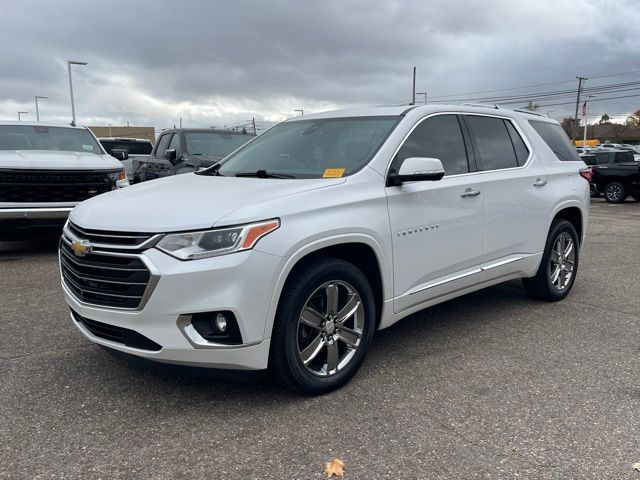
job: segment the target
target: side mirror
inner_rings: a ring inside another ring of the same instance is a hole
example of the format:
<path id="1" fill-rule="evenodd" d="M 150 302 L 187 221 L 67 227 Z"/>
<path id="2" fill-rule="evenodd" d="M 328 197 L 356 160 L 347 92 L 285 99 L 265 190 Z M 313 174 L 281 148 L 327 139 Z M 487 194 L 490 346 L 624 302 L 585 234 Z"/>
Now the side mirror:
<path id="1" fill-rule="evenodd" d="M 177 153 L 175 149 L 166 149 L 164 153 L 164 158 L 173 163 L 176 159 Z"/>
<path id="2" fill-rule="evenodd" d="M 389 174 L 389 186 L 397 186 L 406 182 L 421 181 L 439 181 L 444 175 L 444 169 L 441 161 L 437 158 L 411 157 L 404 160 L 400 167 L 399 172 Z"/>
<path id="3" fill-rule="evenodd" d="M 112 156 L 121 161 L 126 160 L 129 158 L 128 153 L 125 149 L 112 149 L 111 152 L 111 156 Z"/>

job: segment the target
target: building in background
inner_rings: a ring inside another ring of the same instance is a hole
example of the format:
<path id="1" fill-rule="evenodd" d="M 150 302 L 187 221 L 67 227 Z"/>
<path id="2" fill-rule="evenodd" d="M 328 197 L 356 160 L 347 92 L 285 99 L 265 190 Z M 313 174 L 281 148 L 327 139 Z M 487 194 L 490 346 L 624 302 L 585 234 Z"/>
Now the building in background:
<path id="1" fill-rule="evenodd" d="M 93 132 L 96 137 L 107 137 L 130 138 L 148 139 L 155 144 L 155 131 L 154 127 L 117 126 L 89 126 L 88 128 Z"/>

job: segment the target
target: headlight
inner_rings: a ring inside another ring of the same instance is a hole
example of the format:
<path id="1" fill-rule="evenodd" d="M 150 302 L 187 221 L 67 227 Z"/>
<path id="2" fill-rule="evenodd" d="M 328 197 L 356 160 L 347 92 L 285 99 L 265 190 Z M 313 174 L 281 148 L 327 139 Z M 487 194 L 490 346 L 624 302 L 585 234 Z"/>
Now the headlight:
<path id="1" fill-rule="evenodd" d="M 126 179 L 126 175 L 124 169 L 108 173 L 108 178 L 114 182 Z"/>
<path id="2" fill-rule="evenodd" d="M 155 247 L 160 250 L 181 260 L 190 260 L 211 257 L 251 249 L 262 237 L 279 228 L 280 224 L 279 218 L 266 221 L 233 227 L 165 235 Z"/>

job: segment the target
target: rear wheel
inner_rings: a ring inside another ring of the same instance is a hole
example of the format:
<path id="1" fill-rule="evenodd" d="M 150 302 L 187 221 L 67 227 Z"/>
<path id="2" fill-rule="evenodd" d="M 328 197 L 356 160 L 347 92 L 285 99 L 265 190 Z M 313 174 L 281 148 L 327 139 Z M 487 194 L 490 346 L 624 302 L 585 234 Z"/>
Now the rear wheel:
<path id="1" fill-rule="evenodd" d="M 372 341 L 376 324 L 374 295 L 371 287 L 363 273 L 350 263 L 337 259 L 324 259 L 309 264 L 293 273 L 283 290 L 275 321 L 271 343 L 270 366 L 278 382 L 287 389 L 309 394 L 322 394 L 338 388 L 346 383 L 356 372 L 363 362 Z"/>
<path id="2" fill-rule="evenodd" d="M 574 284 L 579 262 L 579 246 L 577 233 L 573 225 L 565 220 L 555 220 L 551 227 L 541 262 L 535 277 L 523 279 L 523 285 L 530 297 L 548 301 L 557 301 L 566 297 Z"/>
<path id="3" fill-rule="evenodd" d="M 612 182 L 607 184 L 604 191 L 604 195 L 606 200 L 611 203 L 623 203 L 627 196 L 626 187 L 620 182 Z"/>

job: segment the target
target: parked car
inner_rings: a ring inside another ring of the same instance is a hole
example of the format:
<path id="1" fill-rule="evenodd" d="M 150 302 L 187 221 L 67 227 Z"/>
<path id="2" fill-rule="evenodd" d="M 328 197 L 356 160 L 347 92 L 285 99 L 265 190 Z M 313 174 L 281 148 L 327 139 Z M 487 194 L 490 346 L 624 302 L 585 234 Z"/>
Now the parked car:
<path id="1" fill-rule="evenodd" d="M 597 191 L 602 192 L 607 201 L 613 203 L 623 203 L 630 194 L 636 201 L 640 201 L 640 162 L 636 162 L 632 160 L 627 162 L 607 164 L 599 164 L 592 167 L 593 173 L 592 183 L 594 184 Z"/>
<path id="2" fill-rule="evenodd" d="M 604 148 L 602 149 L 595 149 L 584 155 L 580 155 L 581 158 L 587 165 L 591 166 L 615 164 L 633 162 L 635 158 L 632 152 L 627 150 L 621 150 Z M 591 197 L 598 197 L 603 192 L 595 182 L 591 182 Z"/>
<path id="3" fill-rule="evenodd" d="M 151 141 L 147 139 L 112 137 L 103 137 L 98 139 L 105 150 L 111 155 L 120 160 L 125 170 L 126 175 L 131 183 L 133 180 L 133 172 L 138 166 L 140 162 L 148 159 L 153 149 L 153 145 Z M 121 153 L 126 151 L 126 156 Z"/>
<path id="4" fill-rule="evenodd" d="M 123 187 L 128 184 L 122 165 L 104 151 L 93 134 L 85 127 L 25 122 L 0 122 L 0 229 L 5 231 L 29 227 L 61 227 L 72 208 L 80 202 L 103 193 Z"/>
<path id="5" fill-rule="evenodd" d="M 574 284 L 588 221 L 590 169 L 581 161 L 559 123 L 537 114 L 481 107 L 436 105 L 368 108 L 301 116 L 282 122 L 206 170 L 138 185 L 83 203 L 74 210 L 64 231 L 60 249 L 62 284 L 75 326 L 91 341 L 121 352 L 158 361 L 227 369 L 258 370 L 270 368 L 283 387 L 318 395 L 344 385 L 362 365 L 376 332 L 423 308 L 505 281 L 521 277 L 529 295 L 552 302 L 566 297 Z M 90 281 L 81 272 L 91 270 Z"/>
<path id="6" fill-rule="evenodd" d="M 191 173 L 203 168 L 207 168 L 218 162 L 227 155 L 255 137 L 255 135 L 243 132 L 209 129 L 176 129 L 163 131 L 157 141 L 155 148 L 149 158 L 139 161 L 133 173 L 133 183 L 179 174 Z"/>

